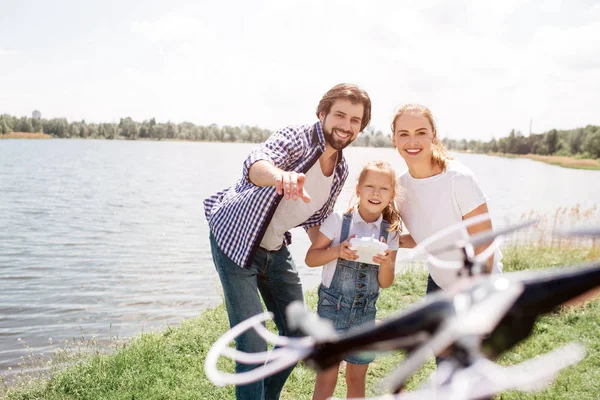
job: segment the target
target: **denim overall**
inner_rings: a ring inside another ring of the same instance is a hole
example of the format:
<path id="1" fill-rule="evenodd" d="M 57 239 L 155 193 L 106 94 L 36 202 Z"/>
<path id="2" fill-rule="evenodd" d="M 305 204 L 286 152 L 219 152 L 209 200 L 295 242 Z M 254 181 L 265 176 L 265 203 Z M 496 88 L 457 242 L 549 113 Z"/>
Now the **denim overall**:
<path id="1" fill-rule="evenodd" d="M 339 258 L 330 287 L 325 287 L 321 284 L 319 288 L 317 312 L 320 317 L 331 321 L 337 331 L 345 331 L 356 328 L 365 324 L 374 323 L 376 314 L 376 302 L 379 295 L 379 289 L 378 276 L 379 266 L 375 264 L 360 263 Z M 376 358 L 372 355 L 367 353 L 347 354 L 345 361 L 354 364 L 368 364 Z M 340 243 L 347 239 L 352 221 L 352 212 L 344 213 L 340 239 Z M 387 242 L 389 222 L 382 220 L 378 240 L 383 236 Z"/>

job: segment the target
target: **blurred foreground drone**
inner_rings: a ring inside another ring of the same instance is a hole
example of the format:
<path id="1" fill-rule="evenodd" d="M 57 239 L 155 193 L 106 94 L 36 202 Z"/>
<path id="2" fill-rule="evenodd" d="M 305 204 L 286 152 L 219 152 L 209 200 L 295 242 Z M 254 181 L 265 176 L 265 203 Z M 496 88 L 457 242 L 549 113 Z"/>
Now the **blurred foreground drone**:
<path id="1" fill-rule="evenodd" d="M 411 376 L 433 355 L 444 354 L 444 358 L 427 385 L 411 392 L 384 395 L 376 399 L 418 400 L 434 398 L 441 399 L 480 399 L 508 390 L 539 390 L 552 381 L 559 371 L 580 361 L 586 354 L 582 345 L 571 343 L 549 353 L 513 366 L 503 367 L 491 361 L 529 336 L 538 317 L 600 286 L 600 261 L 578 266 L 488 275 L 480 275 L 487 260 L 497 248 L 502 236 L 537 222 L 531 221 L 494 232 L 487 232 L 469 237 L 466 228 L 490 218 L 487 213 L 438 232 L 411 251 L 410 259 L 426 256 L 427 261 L 444 268 L 454 268 L 462 278 L 450 290 L 440 291 L 374 325 L 339 335 L 328 321 L 321 320 L 300 303 L 293 303 L 287 308 L 288 322 L 293 329 L 298 329 L 308 336 L 296 338 L 278 336 L 265 328 L 264 321 L 273 317 L 270 313 L 260 314 L 241 323 L 224 334 L 211 348 L 205 362 L 206 375 L 216 385 L 242 385 L 262 379 L 301 361 L 318 371 L 334 366 L 352 352 L 404 350 L 408 354 L 403 362 L 380 383 L 379 390 L 388 393 L 397 393 Z M 249 329 L 253 329 L 268 342 L 276 346 L 274 350 L 262 353 L 244 353 L 228 347 L 229 343 Z M 218 371 L 216 364 L 221 354 L 242 363 L 261 365 L 251 371 L 235 374 Z M 438 259 L 435 255 L 453 249 L 460 249 L 464 255 L 463 262 L 451 262 Z M 556 232 L 562 235 L 600 236 L 600 228 Z M 436 242 L 458 231 L 463 239 L 434 249 Z M 492 242 L 484 252 L 474 255 L 474 247 Z"/>

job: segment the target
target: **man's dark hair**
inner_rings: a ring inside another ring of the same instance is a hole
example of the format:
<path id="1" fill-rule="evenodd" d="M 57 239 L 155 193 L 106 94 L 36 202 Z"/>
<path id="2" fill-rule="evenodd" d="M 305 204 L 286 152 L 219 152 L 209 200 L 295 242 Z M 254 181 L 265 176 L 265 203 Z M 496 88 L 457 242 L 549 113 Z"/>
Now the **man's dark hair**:
<path id="1" fill-rule="evenodd" d="M 322 98 L 318 105 L 316 113 L 318 118 L 322 112 L 326 115 L 330 112 L 332 106 L 337 99 L 345 99 L 351 101 L 353 104 L 362 103 L 364 108 L 360 131 L 362 132 L 370 122 L 371 116 L 371 101 L 367 93 L 354 84 L 345 83 L 341 83 L 330 89 Z"/>

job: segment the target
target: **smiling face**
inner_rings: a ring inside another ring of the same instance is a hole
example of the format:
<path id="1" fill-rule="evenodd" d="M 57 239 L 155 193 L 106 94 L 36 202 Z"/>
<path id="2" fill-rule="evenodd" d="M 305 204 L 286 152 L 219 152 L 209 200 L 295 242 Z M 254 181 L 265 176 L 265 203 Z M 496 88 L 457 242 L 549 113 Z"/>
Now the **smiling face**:
<path id="1" fill-rule="evenodd" d="M 431 164 L 433 152 L 433 144 L 435 137 L 432 125 L 426 117 L 420 114 L 411 114 L 402 114 L 397 118 L 394 124 L 393 144 L 408 165 L 423 164 Z"/>
<path id="2" fill-rule="evenodd" d="M 349 100 L 343 99 L 338 99 L 333 104 L 328 114 L 322 113 L 318 115 L 323 127 L 323 132 L 327 143 L 336 150 L 342 150 L 355 140 L 360 131 L 363 115 L 364 107 L 362 103 L 353 103 Z"/>
<path id="3" fill-rule="evenodd" d="M 359 199 L 359 212 L 365 221 L 376 220 L 386 207 L 393 201 L 395 194 L 395 180 L 393 175 L 388 171 L 370 167 L 364 174 L 362 178 L 356 187 L 356 192 Z"/>

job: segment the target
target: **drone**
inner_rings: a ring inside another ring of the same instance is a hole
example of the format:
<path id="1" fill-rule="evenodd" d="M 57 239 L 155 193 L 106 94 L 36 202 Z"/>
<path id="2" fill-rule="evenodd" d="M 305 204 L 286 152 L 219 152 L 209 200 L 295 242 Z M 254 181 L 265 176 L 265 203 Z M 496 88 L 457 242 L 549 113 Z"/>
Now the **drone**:
<path id="1" fill-rule="evenodd" d="M 538 222 L 529 221 L 500 230 L 469 236 L 465 228 L 490 218 L 485 214 L 467 220 L 439 232 L 415 247 L 408 256 L 413 259 L 425 255 L 427 261 L 442 267 L 455 269 L 461 278 L 452 288 L 428 295 L 425 299 L 389 316 L 375 325 L 339 334 L 328 321 L 320 319 L 300 302 L 290 304 L 286 310 L 290 327 L 305 333 L 304 337 L 285 337 L 274 334 L 263 325 L 265 321 L 273 317 L 270 313 L 259 314 L 235 326 L 214 343 L 205 360 L 206 375 L 216 385 L 241 385 L 257 381 L 302 361 L 317 371 L 325 370 L 341 361 L 351 352 L 383 352 L 402 350 L 408 354 L 403 362 L 380 382 L 377 389 L 387 395 L 373 399 L 421 400 L 434 397 L 440 399 L 478 399 L 513 389 L 524 390 L 540 390 L 563 369 L 580 361 L 586 354 L 582 345 L 571 343 L 539 357 L 506 368 L 491 361 L 530 336 L 537 318 L 552 311 L 562 304 L 600 287 L 600 261 L 583 265 L 541 270 L 482 275 L 486 261 L 493 253 L 505 235 Z M 274 350 L 260 353 L 246 353 L 227 347 L 229 343 L 249 329 L 253 329 L 265 340 L 275 346 Z M 427 385 L 410 392 L 398 393 L 408 380 L 431 356 L 443 354 L 444 358 Z M 215 365 L 221 355 L 243 363 L 261 365 L 252 370 L 236 374 L 219 371 Z M 437 259 L 436 254 L 455 249 L 462 250 L 464 261 L 449 261 Z M 556 232 L 562 235 L 600 236 L 600 228 Z M 460 231 L 462 239 L 439 246 L 440 239 Z M 474 247 L 492 242 L 486 250 L 475 256 Z"/>

